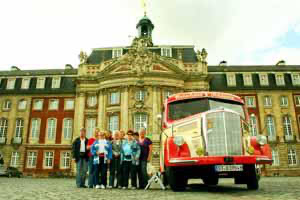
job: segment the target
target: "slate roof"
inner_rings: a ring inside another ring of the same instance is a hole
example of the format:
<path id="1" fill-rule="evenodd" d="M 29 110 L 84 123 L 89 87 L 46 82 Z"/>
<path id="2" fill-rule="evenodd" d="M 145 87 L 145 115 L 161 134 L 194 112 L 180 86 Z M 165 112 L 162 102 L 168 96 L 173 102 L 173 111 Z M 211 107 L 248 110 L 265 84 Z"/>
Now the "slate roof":
<path id="1" fill-rule="evenodd" d="M 43 69 L 39 70 L 25 70 L 7 71 L 0 71 L 0 78 L 3 76 L 44 76 L 61 75 L 77 75 L 77 69 L 48 69 L 44 70 Z"/>

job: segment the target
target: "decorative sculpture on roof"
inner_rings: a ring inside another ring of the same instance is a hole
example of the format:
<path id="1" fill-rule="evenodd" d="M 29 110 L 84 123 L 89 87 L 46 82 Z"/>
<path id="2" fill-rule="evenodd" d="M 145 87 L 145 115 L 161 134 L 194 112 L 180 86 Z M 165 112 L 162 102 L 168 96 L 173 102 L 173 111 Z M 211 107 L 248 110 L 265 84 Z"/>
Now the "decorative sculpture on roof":
<path id="1" fill-rule="evenodd" d="M 87 63 L 87 59 L 88 57 L 86 53 L 87 52 L 80 51 L 79 57 L 80 63 L 81 64 L 86 64 Z"/>
<path id="2" fill-rule="evenodd" d="M 208 55 L 205 49 L 203 48 L 201 52 L 199 51 L 201 50 L 197 50 L 197 54 L 196 55 L 199 62 L 206 62 L 207 55 Z"/>

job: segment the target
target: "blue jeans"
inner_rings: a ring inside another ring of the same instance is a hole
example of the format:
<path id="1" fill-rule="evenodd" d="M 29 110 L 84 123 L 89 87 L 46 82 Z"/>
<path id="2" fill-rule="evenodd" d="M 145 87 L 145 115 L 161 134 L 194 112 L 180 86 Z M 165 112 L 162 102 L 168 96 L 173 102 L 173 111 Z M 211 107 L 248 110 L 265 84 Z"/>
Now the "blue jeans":
<path id="1" fill-rule="evenodd" d="M 87 170 L 87 160 L 86 162 L 85 158 L 80 158 L 78 162 L 76 164 L 76 183 L 77 187 L 81 187 L 85 185 L 85 182 Z"/>
<path id="2" fill-rule="evenodd" d="M 94 169 L 93 178 L 93 185 L 95 186 L 101 184 L 105 186 L 107 185 L 107 165 L 108 164 L 104 163 L 104 158 L 102 157 L 100 158 L 99 159 L 99 164 L 95 164 L 93 165 Z M 99 173 L 101 177 L 101 181 L 99 181 Z"/>
<path id="3" fill-rule="evenodd" d="M 88 181 L 88 185 L 89 187 L 93 187 L 93 180 L 94 168 L 95 170 L 93 163 L 93 156 L 91 156 L 90 158 L 89 156 L 88 166 L 89 174 Z"/>

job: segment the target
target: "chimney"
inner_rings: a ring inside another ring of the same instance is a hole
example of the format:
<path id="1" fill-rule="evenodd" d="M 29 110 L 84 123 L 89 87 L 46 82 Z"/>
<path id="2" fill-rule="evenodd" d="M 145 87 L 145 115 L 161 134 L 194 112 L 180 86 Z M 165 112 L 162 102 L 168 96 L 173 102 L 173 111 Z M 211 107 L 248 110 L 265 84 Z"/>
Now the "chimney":
<path id="1" fill-rule="evenodd" d="M 70 70 L 73 69 L 73 68 L 71 64 L 66 64 L 65 67 L 66 70 Z"/>
<path id="2" fill-rule="evenodd" d="M 285 61 L 283 60 L 281 60 L 277 62 L 276 66 L 281 66 L 286 65 Z"/>
<path id="3" fill-rule="evenodd" d="M 20 69 L 16 66 L 11 66 L 11 71 L 20 71 Z"/>
<path id="4" fill-rule="evenodd" d="M 219 65 L 219 66 L 224 67 L 222 66 L 227 66 L 227 61 L 224 61 L 224 60 L 220 62 Z"/>

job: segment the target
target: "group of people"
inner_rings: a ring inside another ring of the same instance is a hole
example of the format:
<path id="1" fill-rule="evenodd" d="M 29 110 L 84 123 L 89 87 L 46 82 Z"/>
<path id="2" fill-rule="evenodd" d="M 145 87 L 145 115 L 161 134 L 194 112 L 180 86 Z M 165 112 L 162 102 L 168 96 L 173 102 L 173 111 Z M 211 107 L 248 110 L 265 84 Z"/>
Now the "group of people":
<path id="1" fill-rule="evenodd" d="M 127 134 L 123 131 L 115 131 L 113 135 L 109 132 L 104 132 L 96 128 L 94 133 L 94 137 L 86 138 L 86 128 L 80 128 L 80 136 L 76 138 L 72 145 L 73 157 L 76 163 L 76 186 L 79 188 L 95 188 L 100 189 L 111 188 L 120 188 L 127 189 L 129 185 L 129 176 L 131 180 L 131 189 L 144 189 L 148 183 L 147 164 L 150 161 L 152 152 L 152 142 L 149 138 L 145 137 L 146 131 L 143 127 L 138 133 L 131 130 L 127 130 Z M 88 172 L 88 186 L 85 185 L 87 170 Z M 109 169 L 109 178 L 107 175 Z"/>

